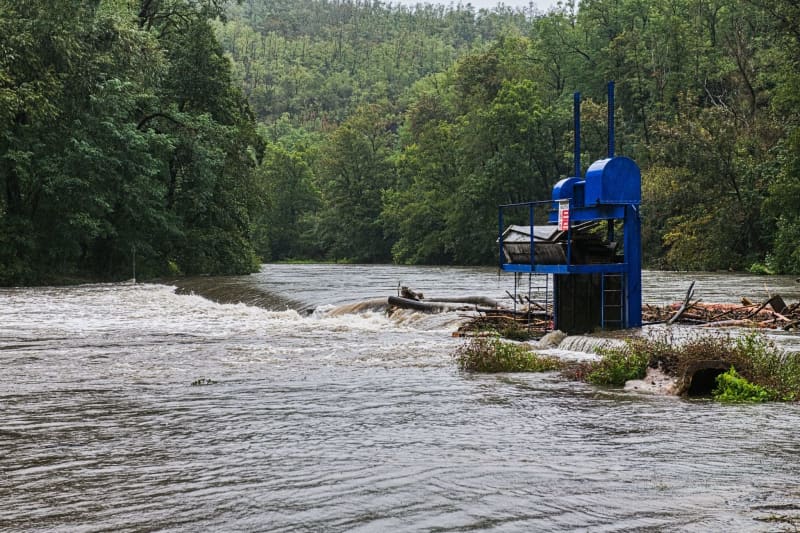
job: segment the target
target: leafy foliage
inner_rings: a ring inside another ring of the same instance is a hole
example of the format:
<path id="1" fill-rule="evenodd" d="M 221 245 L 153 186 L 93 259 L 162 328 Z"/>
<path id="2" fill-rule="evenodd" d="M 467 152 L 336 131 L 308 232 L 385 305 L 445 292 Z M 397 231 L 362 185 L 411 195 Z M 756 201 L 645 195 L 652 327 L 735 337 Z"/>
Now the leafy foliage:
<path id="1" fill-rule="evenodd" d="M 232 83 L 229 65 L 207 19 L 222 12 L 224 1 L 114 2 L 79 2 L 30 0 L 23 3 L 0 0 L 0 95 L 3 124 L 0 133 L 0 180 L 3 192 L 0 202 L 0 283 L 39 282 L 73 276 L 113 279 L 130 277 L 135 255 L 137 275 L 147 277 L 179 270 L 185 273 L 248 273 L 258 266 L 251 242 L 251 218 L 263 205 L 252 200 L 252 173 L 261 144 L 240 92 Z"/>
<path id="2" fill-rule="evenodd" d="M 759 332 L 755 331 L 737 337 L 722 335 L 697 335 L 679 342 L 673 339 L 669 331 L 660 337 L 634 337 L 627 339 L 624 347 L 603 349 L 598 352 L 601 357 L 598 361 L 587 362 L 565 369 L 566 377 L 603 385 L 622 386 L 626 381 L 645 377 L 647 367 L 658 368 L 669 375 L 680 376 L 695 364 L 707 361 L 720 361 L 731 366 L 731 371 L 719 378 L 717 391 L 712 394 L 722 401 L 797 401 L 800 397 L 800 352 L 785 352 L 779 349 Z"/>
<path id="3" fill-rule="evenodd" d="M 476 10 L 470 4 L 405 6 L 362 1 L 97 0 L 90 2 L 0 0 L 0 284 L 37 282 L 71 276 L 117 279 L 129 276 L 134 253 L 139 275 L 249 272 L 260 260 L 308 258 L 374 262 L 487 264 L 495 261 L 496 205 L 548 198 L 553 184 L 572 173 L 571 92 L 584 93 L 581 168 L 605 155 L 605 81 L 617 80 L 617 151 L 638 161 L 643 171 L 643 231 L 645 260 L 655 267 L 682 269 L 746 269 L 800 273 L 800 133 L 800 38 L 797 7 L 790 1 L 675 0 L 671 1 L 599 0 L 564 4 L 549 13 L 504 7 Z"/>
<path id="4" fill-rule="evenodd" d="M 619 350 L 611 349 L 602 349 L 599 353 L 602 359 L 591 364 L 585 376 L 586 381 L 597 385 L 618 386 L 624 385 L 626 381 L 644 378 L 649 360 L 649 354 L 639 349 L 634 345 L 628 345 L 628 349 Z"/>
<path id="5" fill-rule="evenodd" d="M 390 244 L 383 239 L 383 230 L 379 218 L 381 212 L 383 192 L 394 186 L 395 175 L 390 156 L 395 140 L 394 121 L 389 110 L 377 104 L 361 109 L 332 134 L 330 141 L 321 154 L 320 168 L 317 173 L 323 204 L 318 216 L 319 239 L 328 256 L 360 262 L 375 262 L 389 260 Z"/>
<path id="6" fill-rule="evenodd" d="M 717 401 L 728 403 L 739 403 L 743 402 L 756 403 L 768 401 L 773 397 L 769 391 L 763 387 L 754 384 L 739 375 L 732 366 L 728 371 L 717 376 L 716 381 L 717 386 L 712 393 L 713 397 Z"/>
<path id="7" fill-rule="evenodd" d="M 328 3 L 306 0 L 298 2 L 249 3 L 229 9 L 229 21 L 216 25 L 220 38 L 235 61 L 235 72 L 258 116 L 268 124 L 289 120 L 294 128 L 317 134 L 313 161 L 303 154 L 313 172 L 320 203 L 309 203 L 299 217 L 310 248 L 303 248 L 308 257 L 411 263 L 487 264 L 493 261 L 497 204 L 547 198 L 554 183 L 571 173 L 571 92 L 578 88 L 584 95 L 582 168 L 605 155 L 604 81 L 617 79 L 617 149 L 641 163 L 644 180 L 643 218 L 645 258 L 653 266 L 681 269 L 744 269 L 759 262 L 775 272 L 798 272 L 796 200 L 798 111 L 797 78 L 800 45 L 793 23 L 796 10 L 787 3 L 676 0 L 669 3 L 601 0 L 565 5 L 547 14 L 500 8 L 475 12 L 472 8 L 420 5 L 414 8 L 358 2 Z M 379 146 L 357 141 L 356 126 L 372 104 L 392 111 L 392 140 Z M 378 191 L 365 190 L 363 209 L 341 185 L 346 163 L 374 170 Z"/>
<path id="8" fill-rule="evenodd" d="M 800 397 L 800 352 L 786 352 L 780 349 L 758 332 L 752 332 L 735 339 L 734 346 L 742 361 L 736 369 L 748 380 L 767 389 L 771 395 L 770 399 L 777 399 L 785 401 L 797 401 Z"/>
<path id="9" fill-rule="evenodd" d="M 523 344 L 507 342 L 495 337 L 474 337 L 457 349 L 455 356 L 459 368 L 466 371 L 491 373 L 500 372 L 544 372 L 562 369 L 564 365 L 562 361 L 555 357 L 540 355 L 532 352 L 530 348 Z"/>

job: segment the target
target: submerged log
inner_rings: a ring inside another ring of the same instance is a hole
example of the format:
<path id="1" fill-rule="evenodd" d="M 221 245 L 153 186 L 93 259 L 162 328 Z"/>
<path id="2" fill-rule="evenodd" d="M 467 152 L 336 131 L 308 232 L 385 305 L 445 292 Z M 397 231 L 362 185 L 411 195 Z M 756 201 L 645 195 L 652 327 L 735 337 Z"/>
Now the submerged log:
<path id="1" fill-rule="evenodd" d="M 393 296 L 388 296 L 388 304 L 393 307 L 401 308 L 433 313 L 438 312 L 471 309 L 467 306 L 442 302 L 426 302 L 412 299 Z"/>
<path id="2" fill-rule="evenodd" d="M 501 307 L 497 300 L 483 296 L 464 296 L 462 297 L 438 297 L 425 299 L 426 302 L 439 303 L 465 303 L 479 305 L 485 305 L 491 307 L 497 308 Z"/>

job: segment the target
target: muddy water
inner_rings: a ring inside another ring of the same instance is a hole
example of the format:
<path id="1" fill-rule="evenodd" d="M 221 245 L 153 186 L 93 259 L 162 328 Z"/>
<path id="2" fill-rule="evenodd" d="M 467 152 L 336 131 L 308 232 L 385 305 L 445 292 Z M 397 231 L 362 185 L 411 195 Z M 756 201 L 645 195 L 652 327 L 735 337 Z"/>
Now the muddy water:
<path id="1" fill-rule="evenodd" d="M 458 313 L 430 316 L 407 313 L 388 318 L 381 310 L 339 315 L 330 311 L 344 304 L 394 294 L 399 281 L 433 296 L 478 294 L 501 298 L 514 281 L 489 269 L 269 265 L 251 277 L 199 280 L 175 286 L 148 284 L 0 290 L 0 529 L 35 531 L 159 530 L 362 531 L 568 531 L 577 530 L 768 531 L 791 529 L 800 523 L 799 407 L 794 405 L 727 406 L 590 387 L 561 380 L 555 374 L 464 375 L 455 369 L 450 353 L 461 342 L 448 336 L 459 321 Z M 732 275 L 646 273 L 645 300 L 657 303 L 681 299 L 692 278 L 703 301 L 763 300 L 767 293 L 780 292 L 788 302 L 800 299 L 800 286 L 793 279 Z M 781 334 L 780 340 L 790 346 L 797 338 Z M 192 386 L 200 378 L 213 383 Z"/>

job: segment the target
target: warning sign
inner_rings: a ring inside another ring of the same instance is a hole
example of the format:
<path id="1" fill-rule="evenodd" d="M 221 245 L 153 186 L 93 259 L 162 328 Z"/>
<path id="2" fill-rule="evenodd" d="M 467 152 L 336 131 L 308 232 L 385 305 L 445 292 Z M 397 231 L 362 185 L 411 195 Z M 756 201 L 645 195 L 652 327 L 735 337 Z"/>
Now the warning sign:
<path id="1" fill-rule="evenodd" d="M 570 215 L 569 202 L 568 200 L 566 201 L 559 201 L 558 231 L 567 231 L 569 228 Z"/>

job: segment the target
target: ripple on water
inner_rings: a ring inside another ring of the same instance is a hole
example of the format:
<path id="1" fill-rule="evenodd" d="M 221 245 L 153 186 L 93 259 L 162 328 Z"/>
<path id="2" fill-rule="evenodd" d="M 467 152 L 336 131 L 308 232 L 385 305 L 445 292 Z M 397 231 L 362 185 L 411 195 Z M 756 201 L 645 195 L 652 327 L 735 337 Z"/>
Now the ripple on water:
<path id="1" fill-rule="evenodd" d="M 3 363 L 0 402 L 0 530 L 248 529 L 278 531 L 420 531 L 729 530 L 766 531 L 791 527 L 799 513 L 797 421 L 800 413 L 795 405 L 728 406 L 644 395 L 562 381 L 556 374 L 467 375 L 456 370 L 450 355 L 460 341 L 448 337 L 453 317 L 404 313 L 390 317 L 374 311 L 336 317 L 321 309 L 315 316 L 262 304 L 220 303 L 159 285 L 98 285 L 66 288 L 0 290 L 0 359 Z M 254 280 L 263 304 L 272 291 L 284 302 L 288 293 L 301 305 L 333 306 L 393 293 L 399 280 L 428 294 L 501 296 L 507 287 L 490 269 L 313 266 L 267 266 Z M 687 278 L 675 277 L 663 290 L 682 296 Z M 191 386 L 200 377 L 215 381 L 208 386 Z M 236 280 L 238 292 L 248 281 Z"/>

